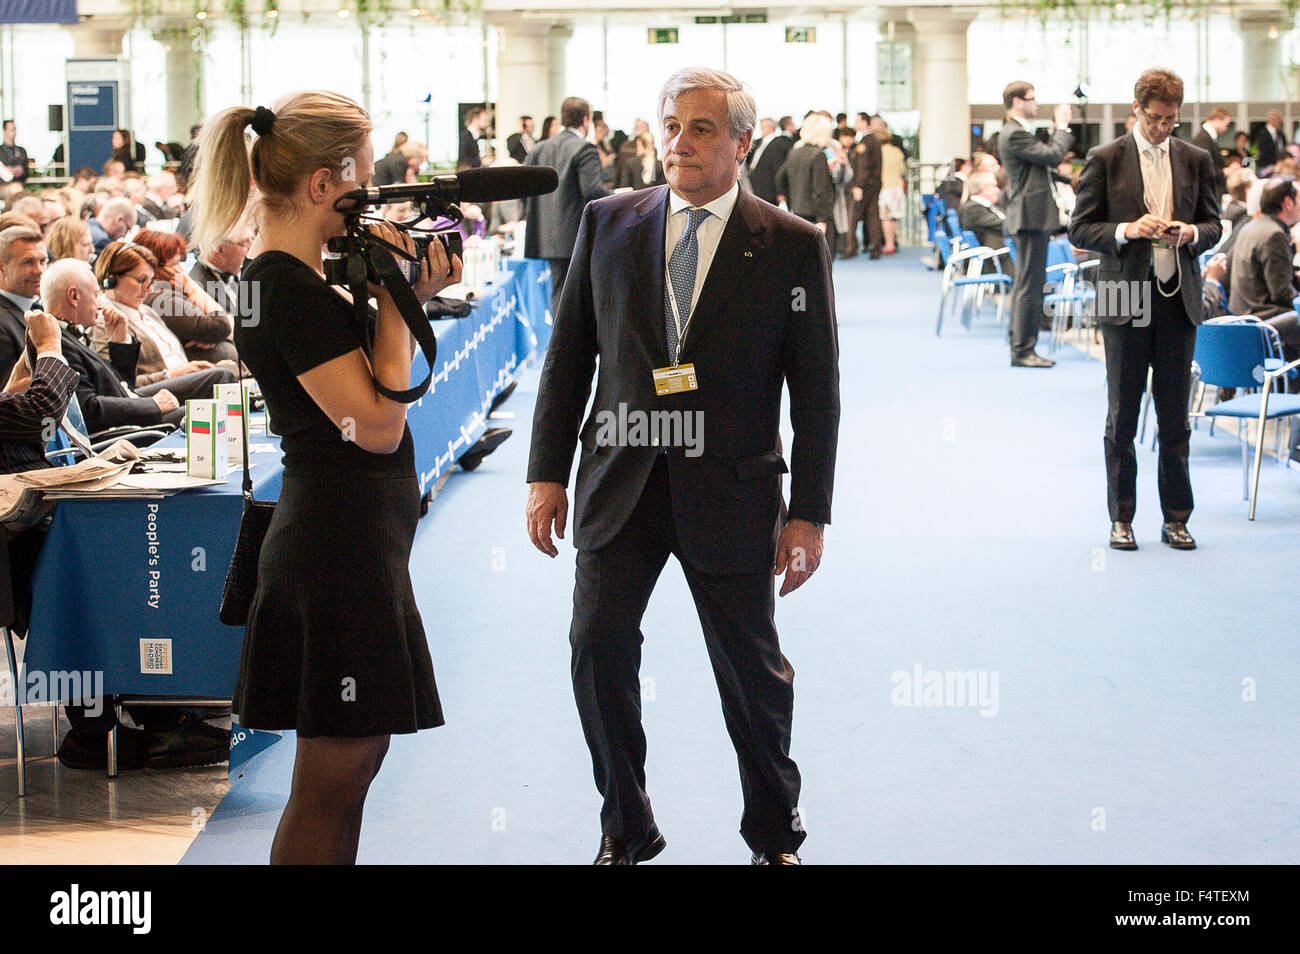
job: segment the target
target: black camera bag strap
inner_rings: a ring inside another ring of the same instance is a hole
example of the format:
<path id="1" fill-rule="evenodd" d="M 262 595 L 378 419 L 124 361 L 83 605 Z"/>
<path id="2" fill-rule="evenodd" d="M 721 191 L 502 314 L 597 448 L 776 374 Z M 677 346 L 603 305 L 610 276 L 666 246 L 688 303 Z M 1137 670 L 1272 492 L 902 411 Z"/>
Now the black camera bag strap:
<path id="1" fill-rule="evenodd" d="M 366 242 L 361 249 L 362 254 L 347 255 L 347 276 L 358 326 L 368 331 L 370 324 L 368 313 L 367 261 L 391 296 L 405 323 L 422 350 L 430 371 L 420 384 L 405 390 L 391 390 L 375 379 L 376 390 L 393 401 L 409 404 L 418 401 L 430 389 L 437 351 L 436 337 L 431 325 L 405 276 L 399 268 L 392 254 L 384 244 Z M 369 344 L 371 336 L 367 333 Z"/>

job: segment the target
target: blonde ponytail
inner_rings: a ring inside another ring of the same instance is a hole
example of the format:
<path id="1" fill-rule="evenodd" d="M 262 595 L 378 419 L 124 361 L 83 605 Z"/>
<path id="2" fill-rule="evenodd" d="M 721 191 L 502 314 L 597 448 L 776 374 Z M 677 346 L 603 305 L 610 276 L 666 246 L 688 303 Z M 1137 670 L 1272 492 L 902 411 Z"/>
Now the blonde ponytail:
<path id="1" fill-rule="evenodd" d="M 209 250 L 231 233 L 245 213 L 252 186 L 256 186 L 260 203 L 270 212 L 289 209 L 301 180 L 323 167 L 344 180 L 355 179 L 356 158 L 369 141 L 373 126 L 361 106 L 341 94 L 325 91 L 304 91 L 287 96 L 271 109 L 235 107 L 222 111 L 205 124 L 200 139 L 194 194 L 195 217 L 194 238 L 200 250 Z M 255 121 L 261 133 L 249 148 L 245 129 Z"/>

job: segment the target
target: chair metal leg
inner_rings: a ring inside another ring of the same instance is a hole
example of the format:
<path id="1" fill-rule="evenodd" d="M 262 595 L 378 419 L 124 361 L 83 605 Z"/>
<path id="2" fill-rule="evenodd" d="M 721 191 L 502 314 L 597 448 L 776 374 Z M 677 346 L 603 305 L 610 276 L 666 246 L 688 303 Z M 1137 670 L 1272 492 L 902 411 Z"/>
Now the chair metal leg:
<path id="1" fill-rule="evenodd" d="M 1249 471 L 1248 442 L 1246 438 L 1246 431 L 1247 425 L 1245 419 L 1238 419 L 1238 436 L 1242 459 L 1243 501 L 1249 500 L 1249 487 L 1248 483 Z"/>
<path id="2" fill-rule="evenodd" d="M 1265 425 L 1267 420 L 1268 388 L 1263 388 L 1261 392 L 1261 405 L 1256 442 L 1253 480 L 1250 498 L 1249 520 L 1254 521 L 1257 500 L 1259 476 L 1261 467 Z"/>
<path id="3" fill-rule="evenodd" d="M 24 798 L 26 791 L 25 758 L 25 750 L 21 701 L 23 688 L 17 667 L 12 632 L 8 627 L 3 627 L 8 666 L 13 680 L 17 759 L 17 795 Z"/>
<path id="4" fill-rule="evenodd" d="M 118 775 L 118 754 L 117 750 L 118 734 L 118 728 L 121 718 L 121 705 L 116 703 L 113 707 L 114 717 L 114 723 L 107 736 L 107 776 L 115 779 Z"/>

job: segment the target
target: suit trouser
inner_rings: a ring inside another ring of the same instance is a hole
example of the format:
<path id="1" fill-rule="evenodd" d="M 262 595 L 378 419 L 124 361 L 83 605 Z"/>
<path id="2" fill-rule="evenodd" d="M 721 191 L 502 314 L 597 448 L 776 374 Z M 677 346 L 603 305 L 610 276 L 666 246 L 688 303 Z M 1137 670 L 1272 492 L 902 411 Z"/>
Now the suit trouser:
<path id="1" fill-rule="evenodd" d="M 643 638 L 640 623 L 655 584 L 670 554 L 678 555 L 692 594 L 721 697 L 725 724 L 738 756 L 744 805 L 740 832 L 753 851 L 794 852 L 804 837 L 797 809 L 801 781 L 797 766 L 789 756 L 793 702 L 793 669 L 780 651 L 774 620 L 774 578 L 771 571 L 718 577 L 700 572 L 683 559 L 672 513 L 666 458 L 659 456 L 631 518 L 610 543 L 597 551 L 578 551 L 571 634 L 573 687 L 584 732 L 592 756 L 596 785 L 604 799 L 601 814 L 602 833 L 636 844 L 654 823 L 645 778 L 646 739 L 642 726 L 639 670 Z"/>
<path id="2" fill-rule="evenodd" d="M 883 248 L 884 242 L 883 230 L 879 212 L 879 187 L 872 189 L 864 189 L 864 196 L 860 203 L 856 204 L 851 231 L 856 239 L 858 221 L 863 222 L 863 239 L 868 249 L 878 251 Z"/>
<path id="3" fill-rule="evenodd" d="M 1130 523 L 1135 515 L 1137 462 L 1134 444 L 1149 366 L 1152 374 L 1152 397 L 1158 425 L 1158 490 L 1165 521 L 1187 521 L 1194 504 L 1189 469 L 1190 428 L 1188 410 L 1196 327 L 1188 318 L 1180 295 L 1168 299 L 1160 293 L 1152 275 L 1151 320 L 1101 326 L 1106 355 L 1108 399 L 1109 404 L 1104 441 L 1110 520 Z"/>
<path id="4" fill-rule="evenodd" d="M 185 421 L 185 401 L 192 399 L 212 398 L 213 386 L 217 384 L 235 383 L 238 379 L 233 372 L 224 368 L 210 368 L 192 372 L 173 378 L 169 378 L 134 390 L 139 397 L 151 397 L 161 390 L 169 390 L 177 400 L 180 406 L 175 410 L 162 415 L 162 422 L 180 427 Z"/>
<path id="5" fill-rule="evenodd" d="M 566 258 L 547 260 L 550 267 L 552 284 L 552 292 L 551 313 L 553 317 L 558 314 L 558 308 L 571 258 Z"/>
<path id="6" fill-rule="evenodd" d="M 1052 233 L 1045 230 L 1023 230 L 1015 233 L 1016 267 L 1010 306 L 1010 344 L 1013 357 L 1028 355 L 1035 350 L 1043 314 L 1047 251 Z"/>

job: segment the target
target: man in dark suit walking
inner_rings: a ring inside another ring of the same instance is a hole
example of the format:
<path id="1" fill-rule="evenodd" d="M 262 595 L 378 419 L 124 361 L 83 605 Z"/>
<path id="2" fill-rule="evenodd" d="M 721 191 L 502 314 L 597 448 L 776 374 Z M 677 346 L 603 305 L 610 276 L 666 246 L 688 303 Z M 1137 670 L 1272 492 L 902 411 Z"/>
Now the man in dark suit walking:
<path id="1" fill-rule="evenodd" d="M 528 197 L 525 201 L 525 256 L 531 258 L 546 258 L 550 265 L 553 291 L 552 315 L 556 314 L 584 207 L 589 201 L 611 194 L 602 182 L 602 168 L 597 147 L 585 139 L 592 116 L 590 104 L 580 97 L 569 97 L 561 104 L 562 131 L 538 144 L 526 157 L 525 165 L 549 166 L 557 170 L 559 186 L 550 194 Z"/>
<path id="2" fill-rule="evenodd" d="M 1153 68 L 1141 74 L 1134 88 L 1135 126 L 1130 133 L 1090 151 L 1081 174 L 1069 233 L 1072 244 L 1101 253 L 1097 290 L 1097 315 L 1104 341 L 1107 370 L 1108 412 L 1104 441 L 1112 549 L 1137 549 L 1131 523 L 1135 512 L 1137 460 L 1133 444 L 1149 368 L 1159 431 L 1158 487 L 1163 515 L 1162 541 L 1177 549 L 1195 549 L 1196 543 L 1185 526 L 1194 506 L 1188 460 L 1190 433 L 1187 411 L 1196 328 L 1204 319 L 1198 254 L 1215 245 L 1222 234 L 1210 155 L 1172 135 L 1183 98 L 1183 83 L 1175 73 Z"/>
<path id="3" fill-rule="evenodd" d="M 1016 272 L 1012 293 L 1010 325 L 1012 367 L 1051 368 L 1055 362 L 1040 355 L 1035 350 L 1042 317 L 1047 251 L 1051 235 L 1059 226 L 1060 214 L 1056 201 L 1052 172 L 1063 160 L 1073 142 L 1073 136 L 1069 129 L 1070 107 L 1064 103 L 1054 108 L 1055 128 L 1048 143 L 1040 142 L 1029 123 L 1038 110 L 1034 87 L 1018 80 L 1006 86 L 1003 96 L 1007 116 L 999 135 L 998 150 L 1008 177 L 1005 232 L 1015 240 Z"/>
<path id="4" fill-rule="evenodd" d="M 1265 125 L 1259 130 L 1254 139 L 1257 174 L 1262 177 L 1270 176 L 1273 166 L 1286 155 L 1287 138 L 1282 131 L 1283 117 L 1279 111 L 1273 110 L 1267 114 Z"/>
<path id="5" fill-rule="evenodd" d="M 745 163 L 751 188 L 756 196 L 774 205 L 778 202 L 776 175 L 782 167 L 794 144 L 794 140 L 781 132 L 773 120 L 763 118 L 760 128 L 761 137 L 752 145 Z"/>
<path id="6" fill-rule="evenodd" d="M 1224 134 L 1232 121 L 1230 113 L 1224 107 L 1215 107 L 1210 111 L 1205 122 L 1192 138 L 1192 144 L 1206 150 L 1211 156 L 1214 163 L 1215 175 L 1215 196 L 1220 202 L 1227 191 L 1225 168 L 1226 157 L 1218 145 L 1218 138 Z"/>
<path id="7" fill-rule="evenodd" d="M 678 556 L 691 589 L 723 701 L 724 719 L 739 758 L 744 807 L 741 830 L 756 864 L 796 864 L 804 832 L 798 805 L 800 773 L 789 755 L 794 672 L 781 652 L 774 621 L 774 574 L 785 572 L 782 596 L 806 582 L 821 562 L 823 525 L 829 522 L 839 413 L 837 340 L 829 247 L 816 227 L 737 189 L 738 166 L 748 153 L 755 117 L 754 100 L 732 76 L 713 70 L 688 68 L 667 79 L 658 99 L 668 185 L 611 197 L 587 206 L 544 367 L 534 419 L 526 519 L 532 542 L 553 557 L 552 527 L 563 538 L 569 512 L 566 486 L 576 445 L 582 443 L 573 514 L 578 573 L 570 638 L 575 695 L 603 801 L 600 864 L 635 864 L 664 848 L 646 792 L 639 675 L 642 614 L 669 554 Z M 789 386 L 792 431 L 790 508 L 783 508 L 780 414 L 783 386 Z M 592 413 L 581 422 L 600 355 Z"/>

